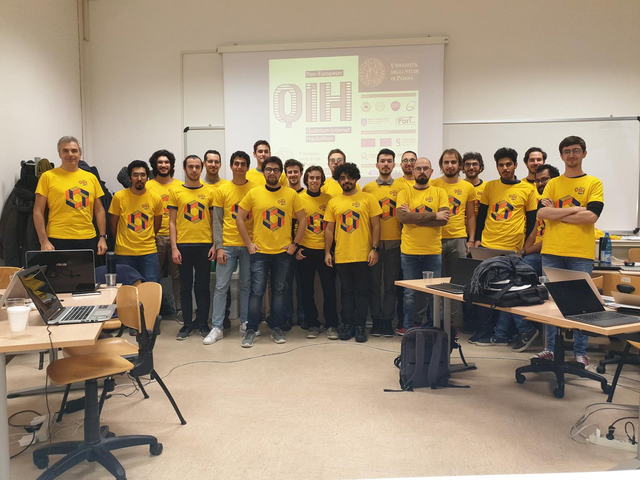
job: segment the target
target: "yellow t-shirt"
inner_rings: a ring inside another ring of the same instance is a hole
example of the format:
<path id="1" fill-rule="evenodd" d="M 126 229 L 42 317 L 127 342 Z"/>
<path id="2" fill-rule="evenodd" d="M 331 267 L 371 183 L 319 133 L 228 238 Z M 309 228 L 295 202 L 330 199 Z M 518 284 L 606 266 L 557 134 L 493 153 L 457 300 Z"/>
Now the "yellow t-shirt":
<path id="1" fill-rule="evenodd" d="M 389 240 L 400 240 L 401 236 L 401 227 L 396 215 L 397 197 L 400 190 L 407 187 L 404 185 L 398 185 L 397 179 L 393 181 L 392 185 L 380 185 L 374 180 L 363 187 L 362 191 L 373 195 L 378 202 L 382 210 L 380 225 L 381 227 L 380 240 L 386 241 Z"/>
<path id="2" fill-rule="evenodd" d="M 595 224 L 570 224 L 564 223 L 560 220 L 546 220 L 546 230 L 542 250 L 543 254 L 592 259 L 594 258 L 594 244 Z M 551 199 L 557 208 L 564 208 L 574 206 L 586 207 L 589 202 L 604 202 L 602 182 L 598 179 L 586 174 L 579 177 L 569 178 L 563 175 L 550 180 L 547 184 L 542 196 Z"/>
<path id="3" fill-rule="evenodd" d="M 251 213 L 254 219 L 252 240 L 258 247 L 260 253 L 267 254 L 279 254 L 284 252 L 284 247 L 292 243 L 292 221 L 296 213 L 304 210 L 300 196 L 291 188 L 281 186 L 277 191 L 273 192 L 264 187 L 258 187 L 249 191 L 239 204 L 239 207 Z"/>
<path id="4" fill-rule="evenodd" d="M 258 186 L 254 183 L 248 181 L 243 185 L 238 186 L 231 181 L 214 190 L 213 206 L 222 208 L 224 212 L 223 217 L 223 227 L 222 232 L 223 242 L 223 246 L 246 246 L 238 231 L 236 220 L 239 204 L 249 191 Z M 245 222 L 249 235 L 252 236 L 253 222 L 253 216 L 250 211 Z"/>
<path id="5" fill-rule="evenodd" d="M 36 193 L 46 197 L 49 210 L 48 221 L 46 228 L 47 236 L 56 239 L 77 239 L 82 240 L 96 237 L 96 231 L 93 224 L 94 203 L 96 199 L 101 198 L 104 194 L 96 175 L 81 169 L 74 172 L 69 172 L 59 167 L 43 173 L 37 184 Z"/>
<path id="6" fill-rule="evenodd" d="M 143 195 L 136 195 L 127 188 L 117 192 L 113 197 L 108 213 L 118 217 L 115 251 L 117 255 L 141 256 L 157 252 L 154 228 L 154 217 L 163 215 L 164 206 L 161 197 L 157 194 L 147 190 Z"/>
<path id="7" fill-rule="evenodd" d="M 333 177 L 328 177 L 325 182 L 321 188 L 321 193 L 326 193 L 333 197 L 343 194 L 342 188 L 337 181 L 332 178 Z M 356 189 L 359 193 L 361 190 L 358 184 L 356 182 Z"/>
<path id="8" fill-rule="evenodd" d="M 394 180 L 394 183 L 398 184 L 398 187 L 409 188 L 413 187 L 415 184 L 415 179 L 412 180 L 408 180 L 403 176 Z"/>
<path id="9" fill-rule="evenodd" d="M 371 194 L 364 192 L 358 192 L 349 196 L 342 194 L 331 199 L 327 205 L 325 216 L 325 222 L 335 222 L 334 235 L 336 244 L 335 257 L 336 263 L 350 263 L 367 261 L 369 253 L 372 247 L 372 238 L 370 222 L 370 218 L 381 215 L 382 211 L 376 198 Z"/>
<path id="10" fill-rule="evenodd" d="M 159 195 L 163 204 L 163 215 L 161 228 L 156 235 L 159 236 L 169 236 L 169 210 L 168 208 L 169 196 L 171 189 L 184 183 L 180 180 L 176 179 L 172 179 L 172 182 L 167 184 L 162 184 L 153 178 L 146 183 L 146 189 Z"/>
<path id="11" fill-rule="evenodd" d="M 256 168 L 254 168 L 247 171 L 246 178 L 251 182 L 259 186 L 263 186 L 266 185 L 266 180 L 264 176 L 263 171 Z M 285 172 L 282 172 L 279 179 L 279 184 L 283 186 L 288 186 L 288 183 Z"/>
<path id="12" fill-rule="evenodd" d="M 478 205 L 482 197 L 486 184 L 482 179 L 478 185 L 474 185 L 469 182 L 466 183 L 468 183 L 474 187 L 475 195 L 475 200 L 474 204 L 475 214 L 477 218 L 478 212 Z"/>
<path id="13" fill-rule="evenodd" d="M 408 255 L 438 255 L 442 253 L 442 227 L 436 227 L 420 226 L 413 224 L 404 224 L 402 229 L 401 246 L 401 252 Z M 399 192 L 397 201 L 399 205 L 407 204 L 411 212 L 419 213 L 428 212 L 437 212 L 445 208 L 449 208 L 449 201 L 447 193 L 441 188 L 430 185 L 422 191 L 415 188 L 404 189 Z"/>
<path id="14" fill-rule="evenodd" d="M 516 184 L 506 184 L 499 179 L 487 183 L 480 203 L 489 206 L 481 241 L 482 246 L 488 248 L 513 250 L 520 251 L 523 245 L 526 227 L 526 212 L 537 210 L 537 201 L 534 188 L 529 183 L 522 181 Z"/>
<path id="15" fill-rule="evenodd" d="M 220 178 L 219 181 L 214 184 L 207 183 L 203 177 L 201 181 L 202 184 L 211 189 L 214 191 L 221 187 L 223 185 L 229 182 L 230 181 L 222 178 Z"/>
<path id="16" fill-rule="evenodd" d="M 299 194 L 304 208 L 307 221 L 306 230 L 300 244 L 301 245 L 311 249 L 325 249 L 324 234 L 326 224 L 324 217 L 328 203 L 331 198 L 330 195 L 321 192 L 318 196 L 311 196 L 307 190 Z"/>
<path id="17" fill-rule="evenodd" d="M 183 184 L 172 189 L 170 193 L 168 208 L 177 210 L 176 222 L 177 236 L 177 244 L 212 244 L 213 242 L 211 223 L 211 211 L 213 203 L 213 190 L 202 185 L 198 187 L 188 187 Z"/>
<path id="18" fill-rule="evenodd" d="M 448 196 L 449 200 L 450 217 L 446 225 L 442 229 L 442 239 L 467 238 L 468 236 L 466 225 L 466 210 L 467 202 L 475 201 L 476 192 L 472 184 L 461 179 L 457 183 L 453 184 L 446 183 L 441 177 L 431 181 L 431 185 L 444 189 Z"/>

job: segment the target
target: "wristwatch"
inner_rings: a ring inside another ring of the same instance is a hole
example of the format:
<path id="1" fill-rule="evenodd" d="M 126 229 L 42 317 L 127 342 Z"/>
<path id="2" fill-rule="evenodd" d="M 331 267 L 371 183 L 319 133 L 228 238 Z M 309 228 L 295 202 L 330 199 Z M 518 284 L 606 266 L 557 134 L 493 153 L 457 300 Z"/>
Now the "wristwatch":
<path id="1" fill-rule="evenodd" d="M 379 246 L 372 246 L 372 250 L 378 252 L 379 250 Z"/>
<path id="2" fill-rule="evenodd" d="M 522 257 L 526 256 L 527 252 L 526 253 L 526 249 L 523 248 L 520 252 L 520 254 Z"/>
<path id="3" fill-rule="evenodd" d="M 107 235 L 105 234 L 103 235 L 99 235 L 99 238 L 104 238 L 105 240 L 107 239 Z"/>

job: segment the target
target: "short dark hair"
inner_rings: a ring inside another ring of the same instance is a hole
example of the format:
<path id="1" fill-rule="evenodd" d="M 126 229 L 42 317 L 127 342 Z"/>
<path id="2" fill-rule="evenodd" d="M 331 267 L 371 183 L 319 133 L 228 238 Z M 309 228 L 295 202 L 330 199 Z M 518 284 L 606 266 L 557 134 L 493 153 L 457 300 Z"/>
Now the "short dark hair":
<path id="1" fill-rule="evenodd" d="M 395 153 L 393 150 L 386 148 L 384 148 L 380 150 L 377 155 L 376 163 L 378 162 L 381 155 L 391 155 L 395 162 Z"/>
<path id="2" fill-rule="evenodd" d="M 128 165 L 127 170 L 127 174 L 130 179 L 134 168 L 144 168 L 146 173 L 147 177 L 149 177 L 150 173 L 149 167 L 147 163 L 147 162 L 140 160 L 134 160 Z"/>
<path id="3" fill-rule="evenodd" d="M 559 170 L 554 166 L 549 164 L 544 164 L 542 165 L 541 165 L 537 168 L 536 173 L 540 173 L 546 170 L 548 170 L 549 174 L 551 178 L 555 178 L 559 176 L 560 174 Z"/>
<path id="4" fill-rule="evenodd" d="M 355 163 L 342 163 L 336 167 L 333 173 L 333 179 L 337 181 L 343 173 L 352 178 L 358 180 L 361 178 L 360 171 Z"/>
<path id="5" fill-rule="evenodd" d="M 328 161 L 332 154 L 338 153 L 342 155 L 345 163 L 347 158 L 345 153 L 340 149 L 339 148 L 335 148 L 335 149 L 330 150 L 328 154 L 328 155 L 327 159 Z"/>
<path id="6" fill-rule="evenodd" d="M 561 155 L 563 150 L 567 146 L 578 144 L 582 149 L 582 150 L 586 152 L 586 143 L 581 137 L 575 136 L 568 136 L 561 141 L 559 145 L 559 151 Z"/>
<path id="7" fill-rule="evenodd" d="M 201 165 L 202 166 L 203 166 L 203 162 L 201 158 L 196 155 L 189 155 L 184 159 L 183 164 L 183 169 L 186 169 L 187 161 L 190 159 L 196 159 L 200 161 Z"/>
<path id="8" fill-rule="evenodd" d="M 496 151 L 494 155 L 494 159 L 497 164 L 500 159 L 506 158 L 510 158 L 514 164 L 517 164 L 517 159 L 518 153 L 514 149 L 506 147 L 502 147 Z"/>
<path id="9" fill-rule="evenodd" d="M 406 150 L 408 151 L 403 152 L 402 157 L 404 157 L 404 155 L 408 153 L 412 153 L 416 158 L 417 160 L 417 156 L 418 157 L 416 152 L 410 150 Z"/>
<path id="10" fill-rule="evenodd" d="M 463 155 L 462 159 L 462 163 L 463 167 L 465 163 L 468 160 L 476 160 L 479 162 L 481 170 L 482 172 L 484 169 L 484 163 L 483 158 L 481 154 L 477 152 L 467 152 Z"/>
<path id="11" fill-rule="evenodd" d="M 526 165 L 528 163 L 530 154 L 534 152 L 538 152 L 542 153 L 543 159 L 545 163 L 547 158 L 547 153 L 540 148 L 538 147 L 530 147 L 525 153 L 523 160 Z"/>
<path id="12" fill-rule="evenodd" d="M 247 165 L 248 169 L 250 165 L 250 157 L 246 152 L 242 151 L 236 151 L 231 155 L 230 160 L 230 165 L 232 168 L 233 164 L 233 163 L 236 158 L 241 158 L 245 160 L 246 160 Z"/>
<path id="13" fill-rule="evenodd" d="M 206 159 L 207 155 L 210 154 L 214 154 L 218 155 L 219 158 L 222 159 L 221 155 L 217 150 L 211 149 L 206 151 L 203 157 L 203 159 Z"/>
<path id="14" fill-rule="evenodd" d="M 282 172 L 283 170 L 283 165 L 282 161 L 279 157 L 275 156 L 271 156 L 264 160 L 262 167 L 263 172 L 267 164 L 272 163 L 276 163 L 278 166 L 280 171 Z"/>
<path id="15" fill-rule="evenodd" d="M 304 170 L 304 165 L 299 161 L 295 159 L 288 159 L 284 164 L 284 170 L 286 174 L 286 169 L 290 167 L 298 167 L 301 174 Z"/>
<path id="16" fill-rule="evenodd" d="M 157 159 L 162 156 L 167 157 L 170 163 L 170 175 L 172 178 L 175 172 L 175 167 L 176 159 L 173 153 L 165 149 L 161 149 L 153 153 L 149 160 L 150 165 L 154 175 L 156 177 L 158 176 L 157 163 Z"/>
<path id="17" fill-rule="evenodd" d="M 446 155 L 454 155 L 456 158 L 458 162 L 459 167 L 461 170 L 463 165 L 462 161 L 462 157 L 460 153 L 455 148 L 451 148 L 449 149 L 445 149 L 442 153 L 439 159 L 438 163 L 440 167 L 441 168 L 442 168 L 443 162 L 443 157 Z"/>
<path id="18" fill-rule="evenodd" d="M 321 185 L 325 185 L 324 184 L 326 180 L 326 176 L 322 167 L 315 165 L 308 167 L 306 171 L 304 172 L 303 181 L 306 187 L 307 185 L 308 187 L 308 179 L 310 172 L 317 171 L 319 171 L 321 175 Z"/>
<path id="19" fill-rule="evenodd" d="M 265 140 L 259 140 L 254 143 L 253 150 L 254 153 L 258 151 L 257 150 L 258 146 L 262 145 L 266 145 L 269 149 L 270 153 L 271 152 L 271 148 L 269 142 Z"/>

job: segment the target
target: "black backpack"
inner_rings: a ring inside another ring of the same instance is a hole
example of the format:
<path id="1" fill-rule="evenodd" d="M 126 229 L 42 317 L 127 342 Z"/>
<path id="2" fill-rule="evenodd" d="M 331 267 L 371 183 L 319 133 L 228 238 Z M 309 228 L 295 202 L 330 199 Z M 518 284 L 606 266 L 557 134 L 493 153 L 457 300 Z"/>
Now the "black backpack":
<path id="1" fill-rule="evenodd" d="M 474 271 L 470 284 L 465 288 L 464 299 L 469 308 L 473 302 L 488 304 L 492 307 L 509 307 L 541 304 L 548 299 L 548 293 L 545 287 L 539 284 L 538 275 L 533 268 L 516 255 L 494 257 L 483 261 Z M 516 289 L 512 287 L 525 287 Z"/>

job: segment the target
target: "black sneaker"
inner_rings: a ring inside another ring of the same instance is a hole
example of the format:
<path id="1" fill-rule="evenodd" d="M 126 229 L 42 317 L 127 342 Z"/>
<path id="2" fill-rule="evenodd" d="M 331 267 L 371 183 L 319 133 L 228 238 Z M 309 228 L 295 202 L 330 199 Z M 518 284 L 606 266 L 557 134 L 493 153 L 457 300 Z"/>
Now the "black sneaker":
<path id="1" fill-rule="evenodd" d="M 339 339 L 342 340 L 349 340 L 353 337 L 355 333 L 354 330 L 354 326 L 349 324 L 344 324 L 342 330 L 339 335 Z"/>
<path id="2" fill-rule="evenodd" d="M 362 326 L 357 326 L 355 329 L 355 341 L 361 343 L 366 342 L 367 338 L 366 327 Z"/>
<path id="3" fill-rule="evenodd" d="M 482 340 L 488 335 L 483 335 L 482 332 L 477 332 L 471 336 L 468 340 L 468 343 L 472 344 L 476 344 L 477 341 Z"/>
<path id="4" fill-rule="evenodd" d="M 193 333 L 193 329 L 189 326 L 183 326 L 179 331 L 176 337 L 177 340 L 185 340 Z"/>
<path id="5" fill-rule="evenodd" d="M 390 321 L 383 323 L 382 330 L 382 335 L 386 338 L 391 338 L 395 337 L 396 334 L 391 321 Z"/>
<path id="6" fill-rule="evenodd" d="M 530 332 L 522 333 L 516 341 L 515 345 L 512 347 L 512 351 L 517 352 L 522 352 L 528 349 L 538 336 L 539 334 L 538 329 L 534 329 Z"/>
<path id="7" fill-rule="evenodd" d="M 290 318 L 285 318 L 282 325 L 281 330 L 284 331 L 290 331 L 292 327 L 292 319 Z"/>
<path id="8" fill-rule="evenodd" d="M 370 335 L 375 337 L 379 337 L 383 335 L 382 328 L 380 322 L 373 322 L 373 324 L 370 330 Z"/>
<path id="9" fill-rule="evenodd" d="M 200 332 L 201 338 L 206 338 L 211 330 L 207 325 L 203 325 L 205 326 L 201 326 L 199 330 Z"/>
<path id="10" fill-rule="evenodd" d="M 309 330 L 310 327 L 305 317 L 303 317 L 298 319 L 298 325 L 299 325 L 301 329 L 306 331 Z"/>

